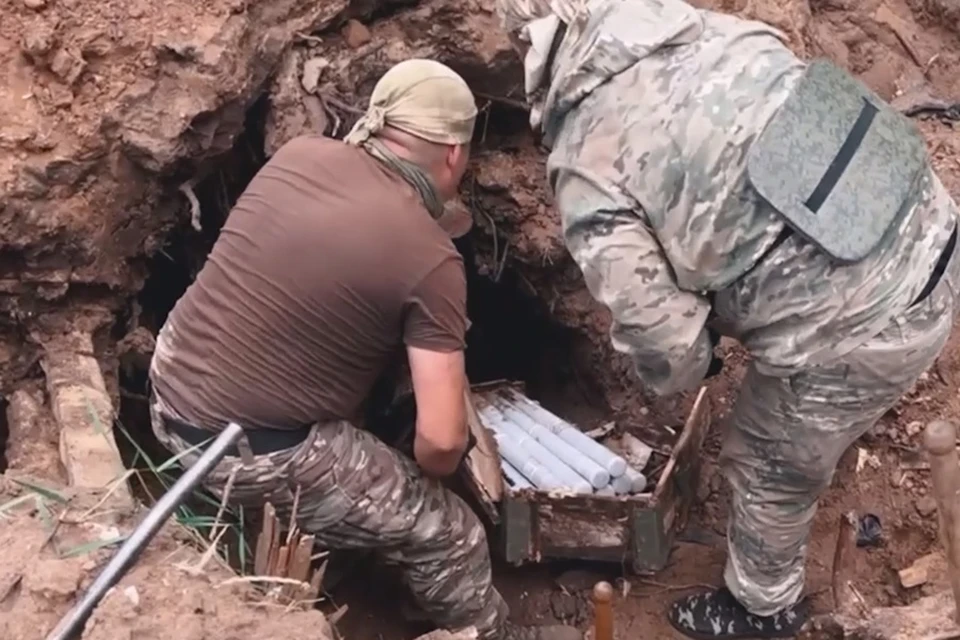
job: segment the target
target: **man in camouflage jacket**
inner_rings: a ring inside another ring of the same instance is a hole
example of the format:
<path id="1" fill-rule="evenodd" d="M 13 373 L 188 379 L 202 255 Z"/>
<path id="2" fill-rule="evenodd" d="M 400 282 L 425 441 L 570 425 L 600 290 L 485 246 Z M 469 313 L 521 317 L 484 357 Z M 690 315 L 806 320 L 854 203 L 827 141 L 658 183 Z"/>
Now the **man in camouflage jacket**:
<path id="1" fill-rule="evenodd" d="M 920 149 L 914 185 L 881 237 L 857 260 L 839 260 L 794 227 L 755 187 L 748 168 L 750 152 L 810 67 L 788 50 L 781 33 L 764 24 L 697 9 L 679 0 L 498 0 L 498 10 L 511 40 L 523 56 L 532 124 L 549 148 L 548 179 L 562 218 L 566 246 L 583 272 L 589 291 L 612 312 L 611 340 L 617 350 L 631 357 L 644 387 L 661 395 L 694 388 L 723 366 L 714 351 L 720 333 L 737 338 L 752 356 L 720 461 L 733 491 L 724 588 L 683 598 L 673 605 L 668 615 L 675 628 L 694 638 L 791 637 L 808 616 L 803 596 L 805 552 L 818 497 L 828 487 L 841 454 L 885 413 L 934 361 L 947 341 L 956 307 L 954 292 L 960 267 L 954 257 L 957 208 L 934 173 L 917 137 L 901 148 Z M 844 187 L 854 200 L 884 195 L 882 176 L 866 182 L 855 174 Z M 786 157 L 800 169 L 809 155 L 787 137 Z M 794 172 L 781 170 L 780 180 L 788 185 Z"/>

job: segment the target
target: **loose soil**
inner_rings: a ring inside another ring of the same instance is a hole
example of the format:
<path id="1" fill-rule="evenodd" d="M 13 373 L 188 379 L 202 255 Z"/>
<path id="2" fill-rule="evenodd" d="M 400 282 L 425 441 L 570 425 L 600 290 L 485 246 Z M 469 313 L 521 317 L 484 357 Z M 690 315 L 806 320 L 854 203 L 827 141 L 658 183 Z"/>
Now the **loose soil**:
<path id="1" fill-rule="evenodd" d="M 236 581 L 233 571 L 214 562 L 204 562 L 182 529 L 170 525 L 161 531 L 133 569 L 108 593 L 87 624 L 82 636 L 83 640 L 115 640 L 141 638 L 153 640 L 238 640 L 242 638 L 282 638 L 294 640 L 332 640 L 332 633 L 322 613 L 316 610 L 285 611 L 283 606 L 267 603 L 254 595 L 249 584 Z M 77 518 L 74 524 L 60 512 L 63 506 L 55 503 L 62 522 L 52 534 L 49 517 L 37 509 L 19 509 L 17 514 L 0 519 L 0 637 L 12 640 L 36 640 L 47 636 L 78 595 L 85 590 L 110 558 L 110 551 L 94 548 L 97 540 L 114 539 L 127 523 L 124 519 L 111 526 L 97 522 L 97 518 Z M 25 493 L 21 487 L 0 477 L 0 504 Z M 82 499 L 72 499 L 70 512 L 76 517 L 85 513 Z"/>
<path id="2" fill-rule="evenodd" d="M 0 393 L 27 388 L 43 402 L 38 361 L 45 338 L 80 326 L 96 335 L 96 350 L 119 407 L 119 366 L 141 370 L 150 350 L 148 335 L 156 327 L 197 266 L 251 169 L 290 137 L 310 129 L 341 136 L 356 118 L 378 76 L 392 64 L 409 56 L 434 57 L 459 70 L 476 91 L 482 108 L 475 140 L 476 156 L 460 196 L 475 213 L 476 278 L 498 282 L 480 309 L 472 300 L 475 327 L 470 339 L 478 352 L 501 348 L 514 325 L 530 336 L 538 325 L 551 340 L 513 342 L 526 351 L 522 362 L 472 360 L 474 374 L 522 378 L 549 407 L 587 427 L 614 418 L 620 427 L 648 439 L 682 423 L 693 398 L 648 400 L 634 382 L 629 367 L 609 346 L 607 313 L 591 299 L 576 268 L 563 249 L 559 221 L 545 190 L 542 152 L 526 129 L 520 66 L 496 23 L 491 0 L 356 1 L 248 0 L 88 3 L 77 0 L 0 0 L 0 154 Z M 840 514 L 850 510 L 878 515 L 884 530 L 880 547 L 857 549 L 850 578 L 870 605 L 905 604 L 931 591 L 929 585 L 903 590 L 895 572 L 936 548 L 935 514 L 929 509 L 928 472 L 912 468 L 923 424 L 938 417 L 960 421 L 960 332 L 955 333 L 942 357 L 911 393 L 844 457 L 819 510 L 809 548 L 808 585 L 818 611 L 830 610 L 830 567 Z M 954 0 L 699 0 L 697 5 L 770 22 L 784 31 L 801 57 L 828 56 L 853 71 L 883 96 L 902 106 L 934 99 L 960 103 L 960 5 Z M 518 621 L 589 623 L 585 593 L 597 578 L 615 579 L 625 595 L 616 604 L 618 636 L 675 638 L 662 616 L 667 604 L 690 586 L 721 582 L 728 494 L 715 465 L 729 408 L 735 401 L 746 355 L 728 344 L 727 368 L 710 386 L 717 420 L 703 451 L 705 463 L 693 516 L 666 569 L 650 579 L 621 575 L 618 568 L 560 564 L 516 569 L 497 566 L 496 579 Z M 138 595 L 139 606 L 120 589 L 103 605 L 85 638 L 162 637 L 209 638 L 304 637 L 319 626 L 306 613 L 276 614 L 248 605 L 243 594 L 211 587 L 227 573 L 191 577 L 167 557 L 179 543 L 162 535 L 128 579 Z M 105 552 L 65 561 L 52 558 L 36 516 L 0 521 L 0 637 L 39 638 L 95 571 Z M 331 596 L 351 609 L 337 627 L 347 639 L 406 640 L 424 629 L 401 621 L 398 586 L 381 567 L 360 565 Z M 960 199 L 960 136 L 954 124 L 933 118 L 921 122 L 937 171 L 952 193 Z M 31 446 L 9 442 L 10 473 L 50 467 L 49 450 L 42 464 L 31 464 Z M 197 233 L 183 183 L 198 194 L 202 232 Z M 176 264 L 178 283 L 164 282 L 164 263 Z"/>

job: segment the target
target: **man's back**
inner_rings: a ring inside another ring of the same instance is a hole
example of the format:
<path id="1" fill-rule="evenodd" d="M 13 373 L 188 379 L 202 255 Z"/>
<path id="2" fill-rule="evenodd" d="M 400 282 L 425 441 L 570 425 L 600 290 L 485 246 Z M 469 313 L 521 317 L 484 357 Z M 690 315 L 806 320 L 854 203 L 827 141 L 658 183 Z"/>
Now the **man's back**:
<path id="1" fill-rule="evenodd" d="M 361 150 L 320 136 L 303 136 L 285 145 L 253 180 L 230 215 L 201 273 L 173 310 L 159 337 L 151 378 L 157 393 L 169 410 L 199 427 L 218 428 L 231 419 L 250 427 L 294 428 L 319 420 L 353 417 L 382 368 L 403 344 L 440 351 L 463 349 L 465 326 L 465 285 L 462 261 L 450 241 L 406 183 Z"/>
<path id="2" fill-rule="evenodd" d="M 548 172 L 566 232 L 566 244 L 586 273 L 617 262 L 631 266 L 622 281 L 607 274 L 602 296 L 617 297 L 631 312 L 620 314 L 620 323 L 645 327 L 645 347 L 655 354 L 670 352 L 680 360 L 700 338 L 708 307 L 719 317 L 729 335 L 742 340 L 767 374 L 787 375 L 809 365 L 829 363 L 878 333 L 916 298 L 932 272 L 933 260 L 946 246 L 952 226 L 952 203 L 936 176 L 928 170 L 917 191 L 912 212 L 865 260 L 841 266 L 795 233 L 775 246 L 785 225 L 779 213 L 754 190 L 747 171 L 748 151 L 806 69 L 769 26 L 710 11 L 698 11 L 703 32 L 688 43 L 647 52 L 631 67 L 598 86 L 567 113 L 548 162 Z M 617 32 L 620 21 L 592 22 L 597 32 L 589 42 L 606 42 L 604 34 Z M 622 229 L 614 232 L 605 211 L 620 211 Z M 630 4 L 599 3 L 620 9 Z M 624 337 L 639 348 L 636 336 Z M 710 303 L 701 292 L 715 293 Z M 650 300 L 644 307 L 634 299 Z"/>

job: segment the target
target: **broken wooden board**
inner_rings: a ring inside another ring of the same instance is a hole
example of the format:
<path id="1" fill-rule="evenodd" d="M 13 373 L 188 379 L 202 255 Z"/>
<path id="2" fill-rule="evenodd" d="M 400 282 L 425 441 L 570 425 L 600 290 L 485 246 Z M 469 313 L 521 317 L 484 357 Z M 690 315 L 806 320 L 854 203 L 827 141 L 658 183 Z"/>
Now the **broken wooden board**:
<path id="1" fill-rule="evenodd" d="M 467 456 L 465 464 L 467 473 L 474 481 L 467 483 L 491 519 L 499 520 L 496 505 L 503 496 L 503 474 L 500 469 L 500 452 L 492 435 L 483 424 L 474 405 L 473 396 L 468 385 L 463 397 L 467 412 L 467 423 L 477 443 Z"/>
<path id="2" fill-rule="evenodd" d="M 889 28 L 917 66 L 925 70 L 934 56 L 919 50 L 921 40 L 910 22 L 899 16 L 885 4 L 881 4 L 876 10 L 873 17 L 876 22 Z"/>
<path id="3" fill-rule="evenodd" d="M 276 583 L 266 582 L 268 593 L 283 604 L 311 606 L 318 599 L 326 566 L 325 562 L 311 574 L 315 536 L 305 535 L 297 528 L 295 516 L 299 499 L 298 493 L 291 512 L 290 522 L 286 528 L 286 536 L 282 535 L 283 529 L 273 505 L 269 503 L 264 506 L 261 530 L 255 547 L 254 564 L 254 575 L 261 578 L 273 577 L 279 579 Z"/>

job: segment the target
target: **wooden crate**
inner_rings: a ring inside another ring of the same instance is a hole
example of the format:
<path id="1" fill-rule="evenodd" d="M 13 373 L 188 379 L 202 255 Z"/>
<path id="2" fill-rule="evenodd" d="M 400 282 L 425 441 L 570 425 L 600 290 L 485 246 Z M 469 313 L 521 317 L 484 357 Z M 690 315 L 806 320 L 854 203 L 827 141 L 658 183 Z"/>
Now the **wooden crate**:
<path id="1" fill-rule="evenodd" d="M 535 489 L 513 489 L 504 483 L 501 499 L 495 505 L 487 501 L 484 507 L 496 527 L 496 545 L 505 560 L 515 565 L 551 559 L 573 559 L 607 561 L 623 564 L 639 573 L 656 572 L 666 565 L 675 534 L 684 527 L 696 493 L 700 469 L 700 451 L 711 421 L 710 403 L 705 388 L 701 388 L 688 418 L 653 492 L 622 497 L 571 495 L 559 496 Z M 490 493 L 478 488 L 478 478 L 468 473 L 467 483 L 478 498 Z"/>

